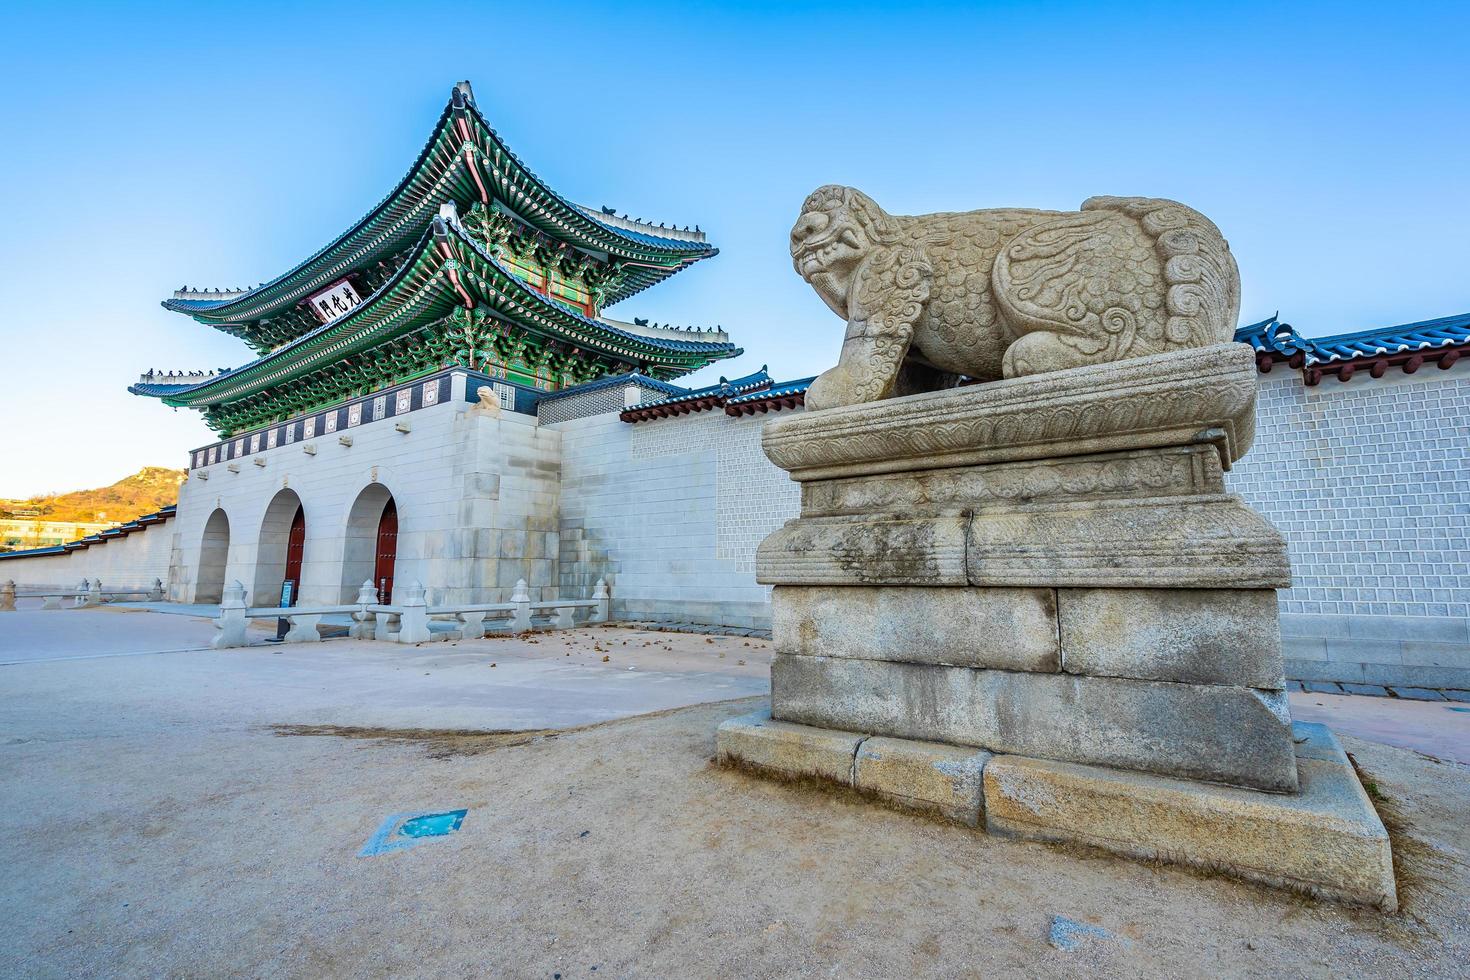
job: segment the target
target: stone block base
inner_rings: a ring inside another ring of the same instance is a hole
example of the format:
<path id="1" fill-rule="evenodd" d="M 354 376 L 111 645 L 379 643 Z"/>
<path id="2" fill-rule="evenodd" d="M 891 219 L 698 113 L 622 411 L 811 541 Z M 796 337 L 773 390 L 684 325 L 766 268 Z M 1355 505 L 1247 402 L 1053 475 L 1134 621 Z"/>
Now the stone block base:
<path id="1" fill-rule="evenodd" d="M 840 658 L 782 655 L 774 656 L 771 669 L 773 715 L 781 720 L 809 726 L 971 746 L 994 752 L 1124 768 L 1279 792 L 1295 792 L 1297 785 L 1286 693 L 1244 688 Z"/>
<path id="2" fill-rule="evenodd" d="M 862 790 L 897 804 L 937 813 L 957 822 L 1020 838 L 1085 844 L 1124 855 L 1212 869 L 1275 886 L 1292 888 L 1335 900 L 1395 910 L 1397 902 L 1388 835 L 1336 738 L 1323 725 L 1294 724 L 1300 791 L 1289 794 L 1266 793 L 1114 769 L 983 752 L 959 746 L 862 735 L 770 720 L 768 712 L 726 720 L 717 733 L 719 759 L 787 777 L 816 777 Z"/>
<path id="3" fill-rule="evenodd" d="M 768 711 L 726 720 L 717 731 L 718 756 L 722 763 L 737 764 L 785 778 L 815 778 L 858 789 L 907 809 L 933 813 L 974 828 L 982 824 L 982 773 L 992 754 L 966 747 L 899 739 L 880 738 L 771 720 Z"/>

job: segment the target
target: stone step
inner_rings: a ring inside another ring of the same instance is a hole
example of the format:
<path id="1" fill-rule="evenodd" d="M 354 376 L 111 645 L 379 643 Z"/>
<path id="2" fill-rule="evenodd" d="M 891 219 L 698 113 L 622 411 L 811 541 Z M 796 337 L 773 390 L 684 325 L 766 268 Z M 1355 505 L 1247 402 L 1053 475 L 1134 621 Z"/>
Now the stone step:
<path id="1" fill-rule="evenodd" d="M 1173 683 L 777 654 L 772 661 L 772 714 L 779 719 L 819 727 L 973 746 L 993 751 L 1159 773 L 1274 791 L 1293 791 L 1296 787 L 1286 694 L 1235 687 Z"/>

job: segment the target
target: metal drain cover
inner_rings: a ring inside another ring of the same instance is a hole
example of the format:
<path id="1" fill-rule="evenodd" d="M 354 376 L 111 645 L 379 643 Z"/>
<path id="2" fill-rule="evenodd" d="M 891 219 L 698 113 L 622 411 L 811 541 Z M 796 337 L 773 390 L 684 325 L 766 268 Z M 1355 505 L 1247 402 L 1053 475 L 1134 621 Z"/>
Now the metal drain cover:
<path id="1" fill-rule="evenodd" d="M 459 830 L 467 813 L 467 808 L 447 811 L 427 811 L 393 814 L 388 817 L 359 852 L 360 857 L 372 856 L 411 847 L 429 838 L 445 836 Z"/>

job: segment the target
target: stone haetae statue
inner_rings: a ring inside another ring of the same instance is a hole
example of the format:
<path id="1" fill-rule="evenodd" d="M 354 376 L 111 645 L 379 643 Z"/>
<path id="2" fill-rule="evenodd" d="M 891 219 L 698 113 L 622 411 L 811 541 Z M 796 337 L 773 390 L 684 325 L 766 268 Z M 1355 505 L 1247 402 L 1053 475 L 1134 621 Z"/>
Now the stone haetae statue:
<path id="1" fill-rule="evenodd" d="M 475 390 L 478 400 L 470 409 L 471 414 L 487 416 L 493 418 L 499 417 L 501 410 L 500 400 L 496 391 L 490 385 L 482 385 Z"/>
<path id="2" fill-rule="evenodd" d="M 824 187 L 809 197 L 790 239 L 796 269 L 849 325 L 840 361 L 808 390 L 807 410 L 764 424 L 764 453 L 801 485 L 800 514 L 766 537 L 756 552 L 757 581 L 772 587 L 771 708 L 722 723 L 716 742 L 720 759 L 787 777 L 821 778 L 992 832 L 1194 864 L 1392 910 L 1397 900 L 1389 839 L 1340 743 L 1322 726 L 1292 725 L 1276 593 L 1291 584 L 1285 538 L 1225 485 L 1225 472 L 1249 450 L 1255 426 L 1258 375 L 1252 348 L 1232 340 L 1239 298 L 1238 274 L 1225 241 L 1210 221 L 1174 201 L 1093 197 L 1077 213 L 1009 209 L 897 218 L 852 188 Z"/>
<path id="3" fill-rule="evenodd" d="M 1076 212 L 1004 209 L 911 216 L 892 216 L 855 188 L 827 185 L 810 194 L 790 235 L 794 268 L 848 325 L 839 363 L 816 379 L 805 397 L 808 411 L 951 387 L 962 378 L 992 381 L 1231 341 L 1239 306 L 1239 275 L 1227 243 L 1211 220 L 1184 205 L 1164 199 L 1093 197 Z"/>

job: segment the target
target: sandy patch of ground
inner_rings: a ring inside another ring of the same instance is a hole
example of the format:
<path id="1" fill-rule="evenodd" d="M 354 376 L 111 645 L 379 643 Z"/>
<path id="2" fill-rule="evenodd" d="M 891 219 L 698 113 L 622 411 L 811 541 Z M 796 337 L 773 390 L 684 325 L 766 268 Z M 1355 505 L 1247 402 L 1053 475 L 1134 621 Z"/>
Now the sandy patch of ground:
<path id="1" fill-rule="evenodd" d="M 737 640 L 592 631 L 549 638 L 401 647 L 343 642 L 245 651 L 124 655 L 0 667 L 0 914 L 6 922 L 0 976 L 146 975 L 647 977 L 917 976 L 1451 976 L 1470 961 L 1470 768 L 1348 735 L 1343 738 L 1395 833 L 1403 913 L 1388 917 L 1235 881 L 1073 849 L 1004 840 L 874 806 L 842 792 L 777 784 L 713 765 L 714 731 L 721 719 L 757 708 L 756 698 L 678 708 L 763 679 L 769 650 Z M 466 807 L 458 833 L 367 859 L 356 855 L 388 814 Z M 1058 915 L 1076 922 L 1073 949 L 1057 949 L 1048 939 Z M 628 714 L 644 706 L 653 713 L 607 721 L 592 709 Z"/>
<path id="2" fill-rule="evenodd" d="M 0 772 L 10 808 L 3 817 L 4 904 L 11 937 L 0 957 L 5 975 L 111 974 L 654 976 L 1157 975 L 1448 976 L 1466 963 L 1470 778 L 1466 768 L 1347 738 L 1350 751 L 1392 807 L 1404 867 L 1403 914 L 1388 918 L 1238 882 L 1039 844 L 1010 842 L 878 808 L 846 796 L 769 783 L 711 765 L 714 727 L 753 703 L 697 707 L 469 753 L 443 752 L 443 742 L 278 736 L 268 731 L 183 731 L 6 747 Z M 396 853 L 361 859 L 355 853 L 388 813 L 463 806 L 470 811 L 459 833 Z M 1058 951 L 1046 939 L 1056 914 L 1103 927 L 1121 938 Z"/>

